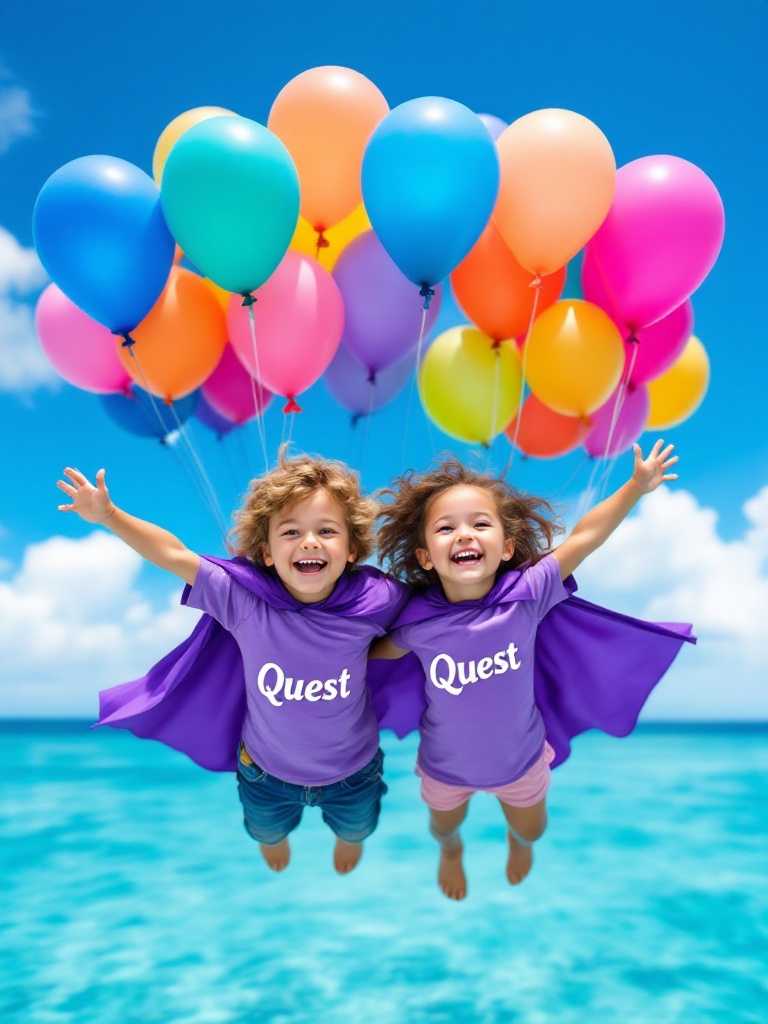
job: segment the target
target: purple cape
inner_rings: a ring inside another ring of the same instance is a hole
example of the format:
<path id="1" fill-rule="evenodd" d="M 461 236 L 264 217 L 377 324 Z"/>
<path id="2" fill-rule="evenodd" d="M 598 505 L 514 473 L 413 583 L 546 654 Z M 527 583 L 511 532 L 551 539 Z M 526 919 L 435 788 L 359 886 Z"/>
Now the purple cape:
<path id="1" fill-rule="evenodd" d="M 534 658 L 534 697 L 544 722 L 548 741 L 556 752 L 553 767 L 568 759 L 571 739 L 588 729 L 598 729 L 615 736 L 625 736 L 633 730 L 645 701 L 671 664 L 684 642 L 696 643 L 689 624 L 648 622 L 603 608 L 573 595 L 546 613 L 537 630 Z M 400 738 L 417 727 L 426 706 L 424 671 L 416 655 L 410 654 L 398 660 L 370 660 L 367 677 L 380 727 L 392 729 Z M 440 587 L 433 587 L 411 598 L 392 628 L 439 616 L 449 617 L 462 605 L 448 602 Z M 523 571 L 513 570 L 502 575 L 480 604 L 495 604 L 534 599 Z M 577 587 L 571 576 L 564 584 L 572 595 Z"/>
<path id="2" fill-rule="evenodd" d="M 199 765 L 213 771 L 235 771 L 237 747 L 246 710 L 246 696 L 242 657 L 234 637 L 211 616 L 203 614 L 189 638 L 153 666 L 144 677 L 100 692 L 99 725 L 126 729 L 140 737 L 158 740 L 186 754 Z M 308 608 L 325 611 L 334 616 L 367 619 L 385 631 L 409 597 L 406 588 L 374 567 L 364 565 L 344 574 L 327 600 L 307 607 L 292 597 L 273 573 L 259 569 L 246 559 L 208 558 L 272 607 L 300 614 Z M 186 586 L 181 603 L 186 603 L 190 588 Z"/>

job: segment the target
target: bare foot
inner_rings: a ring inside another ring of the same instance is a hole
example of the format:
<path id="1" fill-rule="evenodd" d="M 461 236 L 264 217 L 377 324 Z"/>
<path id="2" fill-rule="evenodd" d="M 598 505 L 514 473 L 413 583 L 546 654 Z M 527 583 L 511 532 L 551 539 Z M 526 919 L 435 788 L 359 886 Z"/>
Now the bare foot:
<path id="1" fill-rule="evenodd" d="M 362 843 L 348 843 L 337 837 L 334 852 L 334 866 L 336 871 L 340 874 L 346 874 L 352 871 L 357 865 L 362 855 L 363 849 Z"/>
<path id="2" fill-rule="evenodd" d="M 462 843 L 458 841 L 458 845 L 449 847 L 442 845 L 438 876 L 438 883 L 445 896 L 451 899 L 460 900 L 465 898 L 467 891 L 467 883 L 462 861 L 463 849 Z"/>
<path id="3" fill-rule="evenodd" d="M 525 845 L 518 842 L 508 829 L 507 833 L 509 844 L 509 855 L 506 870 L 507 879 L 511 885 L 516 885 L 522 882 L 528 874 L 532 866 L 532 844 Z"/>
<path id="4" fill-rule="evenodd" d="M 259 844 L 260 851 L 270 869 L 278 873 L 284 870 L 288 865 L 290 858 L 290 845 L 287 837 L 278 843 L 273 845 Z"/>

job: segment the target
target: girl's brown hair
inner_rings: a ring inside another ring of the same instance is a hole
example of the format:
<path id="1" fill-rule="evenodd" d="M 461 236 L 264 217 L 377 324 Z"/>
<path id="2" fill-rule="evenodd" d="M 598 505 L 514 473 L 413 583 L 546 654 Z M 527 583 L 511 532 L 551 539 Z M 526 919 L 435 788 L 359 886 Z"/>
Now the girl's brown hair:
<path id="1" fill-rule="evenodd" d="M 236 525 L 232 531 L 234 553 L 247 558 L 259 565 L 264 566 L 264 554 L 267 543 L 270 517 L 322 489 L 342 506 L 348 531 L 350 551 L 355 551 L 355 565 L 370 557 L 374 549 L 373 529 L 378 510 L 377 503 L 361 493 L 359 475 L 341 462 L 303 454 L 289 459 L 286 454 L 287 445 L 282 445 L 279 452 L 277 466 L 262 477 L 253 480 L 242 506 L 234 515 Z"/>
<path id="2" fill-rule="evenodd" d="M 547 500 L 517 492 L 506 480 L 465 467 L 457 457 L 451 457 L 442 462 L 437 468 L 420 473 L 411 470 L 395 480 L 392 487 L 381 491 L 378 496 L 393 499 L 381 507 L 378 537 L 378 549 L 381 562 L 393 575 L 413 585 L 428 586 L 437 581 L 436 571 L 423 569 L 416 556 L 416 548 L 426 548 L 425 526 L 429 510 L 437 496 L 455 486 L 473 486 L 489 491 L 496 505 L 503 526 L 505 539 L 514 538 L 515 547 L 512 559 L 501 563 L 500 571 L 507 571 L 524 563 L 535 561 L 551 549 L 554 535 L 561 527 L 552 519 L 553 511 Z"/>

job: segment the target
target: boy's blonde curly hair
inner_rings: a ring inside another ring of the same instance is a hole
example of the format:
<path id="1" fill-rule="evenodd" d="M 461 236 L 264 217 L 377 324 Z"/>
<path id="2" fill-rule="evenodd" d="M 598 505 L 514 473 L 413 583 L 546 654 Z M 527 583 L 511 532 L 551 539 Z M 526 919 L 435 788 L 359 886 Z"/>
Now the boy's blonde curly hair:
<path id="1" fill-rule="evenodd" d="M 452 487 L 466 485 L 488 490 L 494 500 L 503 526 L 505 539 L 514 538 L 515 547 L 512 559 L 501 563 L 499 571 L 504 572 L 528 562 L 534 562 L 551 549 L 554 536 L 561 527 L 552 519 L 553 509 L 546 500 L 516 491 L 505 479 L 466 467 L 457 457 L 448 457 L 434 469 L 419 473 L 408 471 L 394 481 L 392 487 L 377 492 L 377 497 L 392 499 L 381 506 L 378 536 L 378 550 L 381 563 L 393 575 L 416 587 L 425 587 L 439 581 L 435 569 L 425 570 L 416 557 L 416 548 L 427 548 L 425 529 L 429 508 L 439 495 Z"/>
<path id="2" fill-rule="evenodd" d="M 253 480 L 243 503 L 234 516 L 236 525 L 231 532 L 234 554 L 247 558 L 259 566 L 265 566 L 264 555 L 267 544 L 270 517 L 320 490 L 324 491 L 341 504 L 348 530 L 350 551 L 355 551 L 355 565 L 365 561 L 374 551 L 374 524 L 379 508 L 378 503 L 362 494 L 358 474 L 341 462 L 304 454 L 292 457 L 287 456 L 288 445 L 284 443 L 279 450 L 277 466 L 262 477 Z"/>

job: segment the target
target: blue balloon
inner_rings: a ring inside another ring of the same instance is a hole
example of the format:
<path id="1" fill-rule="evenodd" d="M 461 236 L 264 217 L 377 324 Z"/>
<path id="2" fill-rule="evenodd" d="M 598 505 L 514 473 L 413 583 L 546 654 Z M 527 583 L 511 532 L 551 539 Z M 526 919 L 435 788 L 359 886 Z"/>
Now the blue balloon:
<path id="1" fill-rule="evenodd" d="M 200 389 L 175 401 L 172 410 L 160 399 L 150 395 L 142 389 L 134 385 L 128 394 L 113 394 L 98 396 L 108 416 L 120 427 L 131 434 L 143 437 L 150 437 L 162 440 L 170 433 L 178 429 L 179 422 L 184 423 L 196 410 L 200 397 Z"/>
<path id="2" fill-rule="evenodd" d="M 416 348 L 399 360 L 373 374 L 342 342 L 322 378 L 324 384 L 330 395 L 356 419 L 379 410 L 395 398 L 402 390 L 416 366 Z"/>
<path id="3" fill-rule="evenodd" d="M 38 195 L 33 214 L 34 243 L 41 261 L 51 278 L 72 302 L 102 325 L 117 333 L 127 333 L 137 326 L 151 310 L 166 284 L 173 261 L 175 244 L 162 214 L 159 189 L 148 175 L 127 161 L 108 156 L 85 156 L 63 166 L 46 181 Z"/>
<path id="4" fill-rule="evenodd" d="M 233 430 L 237 425 L 220 414 L 213 408 L 201 392 L 199 402 L 195 411 L 195 416 L 202 424 L 215 433 L 221 438 Z"/>
<path id="5" fill-rule="evenodd" d="M 365 207 L 376 234 L 397 266 L 414 284 L 431 287 L 446 277 L 468 253 L 489 221 L 496 199 L 499 185 L 499 163 L 495 144 L 483 122 L 468 108 L 452 100 L 439 97 L 425 97 L 406 102 L 392 110 L 377 126 L 367 144 L 362 163 L 362 190 Z"/>

